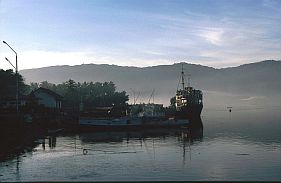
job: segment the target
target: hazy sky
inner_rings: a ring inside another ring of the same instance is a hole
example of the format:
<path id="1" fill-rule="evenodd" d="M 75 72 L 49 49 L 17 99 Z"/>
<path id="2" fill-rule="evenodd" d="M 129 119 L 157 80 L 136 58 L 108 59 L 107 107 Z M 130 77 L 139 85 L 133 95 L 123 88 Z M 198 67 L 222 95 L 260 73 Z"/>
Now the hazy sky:
<path id="1" fill-rule="evenodd" d="M 267 59 L 281 59 L 281 0 L 265 0 L 0 0 L 0 68 L 5 69 L 12 68 L 5 59 L 6 56 L 15 64 L 15 54 L 2 41 L 4 40 L 18 52 L 18 59 L 19 69 L 34 68 L 57 65 L 77 65 L 85 63 L 124 65 L 141 67 L 162 64 L 171 64 L 183 61 L 210 66 L 218 68 L 230 66 L 235 66 L 251 62 L 255 62 Z"/>

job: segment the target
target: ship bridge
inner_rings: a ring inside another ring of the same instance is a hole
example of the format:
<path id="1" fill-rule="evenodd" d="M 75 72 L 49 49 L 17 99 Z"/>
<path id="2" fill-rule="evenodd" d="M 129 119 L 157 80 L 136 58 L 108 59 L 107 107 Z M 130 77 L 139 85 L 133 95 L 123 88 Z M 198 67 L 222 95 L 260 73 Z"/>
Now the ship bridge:
<path id="1" fill-rule="evenodd" d="M 202 104 L 202 97 L 203 95 L 201 90 L 196 90 L 191 88 L 193 87 L 185 87 L 185 90 L 178 90 L 176 94 L 176 107 L 177 109 L 182 107 L 185 106 L 194 105 L 198 105 Z"/>

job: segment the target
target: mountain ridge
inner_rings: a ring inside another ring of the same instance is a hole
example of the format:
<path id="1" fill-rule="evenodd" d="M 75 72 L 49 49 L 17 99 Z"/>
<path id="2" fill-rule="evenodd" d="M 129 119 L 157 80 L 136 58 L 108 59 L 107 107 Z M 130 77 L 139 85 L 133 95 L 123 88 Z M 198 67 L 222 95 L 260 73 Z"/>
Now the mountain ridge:
<path id="1" fill-rule="evenodd" d="M 116 85 L 118 90 L 124 90 L 132 96 L 132 91 L 143 94 L 143 98 L 148 98 L 154 88 L 156 90 L 155 95 L 163 99 L 159 100 L 169 102 L 169 98 L 173 96 L 179 86 L 179 82 L 182 65 L 183 63 L 184 72 L 191 75 L 191 84 L 194 88 L 206 91 L 214 91 L 220 93 L 248 96 L 279 96 L 281 88 L 281 81 L 277 78 L 281 78 L 281 60 L 265 60 L 263 61 L 245 64 L 235 67 L 221 68 L 219 69 L 198 64 L 193 64 L 184 62 L 176 63 L 169 65 L 161 65 L 145 67 L 141 67 L 121 66 L 105 64 L 84 64 L 73 66 L 63 65 L 65 66 L 55 66 L 33 69 L 21 70 L 20 72 L 26 80 L 27 83 L 32 82 L 38 82 L 47 81 L 56 84 L 72 79 L 78 82 L 90 81 L 97 82 L 113 81 Z"/>

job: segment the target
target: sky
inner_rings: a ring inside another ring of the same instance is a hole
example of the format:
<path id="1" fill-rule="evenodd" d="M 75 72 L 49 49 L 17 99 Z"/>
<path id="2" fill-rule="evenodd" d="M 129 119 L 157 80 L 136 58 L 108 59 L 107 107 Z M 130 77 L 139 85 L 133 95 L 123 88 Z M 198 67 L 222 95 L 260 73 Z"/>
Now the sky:
<path id="1" fill-rule="evenodd" d="M 275 0 L 137 0 L 0 0 L 0 69 L 12 69 L 11 65 L 5 60 L 6 56 L 15 67 L 15 54 L 3 41 L 7 42 L 17 53 L 19 70 L 59 65 L 102 64 L 111 64 L 123 66 L 131 66 L 144 67 L 158 65 L 167 65 L 182 62 L 197 64 L 218 68 L 231 67 L 270 59 L 281 60 L 281 0 Z"/>

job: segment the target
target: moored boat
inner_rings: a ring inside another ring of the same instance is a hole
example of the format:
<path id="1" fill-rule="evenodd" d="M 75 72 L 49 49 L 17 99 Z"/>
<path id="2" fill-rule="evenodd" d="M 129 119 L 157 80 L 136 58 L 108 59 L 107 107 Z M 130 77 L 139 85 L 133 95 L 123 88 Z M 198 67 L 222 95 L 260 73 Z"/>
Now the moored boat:
<path id="1" fill-rule="evenodd" d="M 123 129 L 134 129 L 155 128 L 170 128 L 184 126 L 189 124 L 189 120 L 185 119 L 162 118 L 152 117 L 134 117 L 126 116 L 124 117 L 107 119 L 105 118 L 87 118 L 85 117 L 79 118 L 79 124 L 81 128 L 83 126 L 87 128 L 89 127 L 93 127 L 96 129 L 114 129 L 118 128 Z"/>

